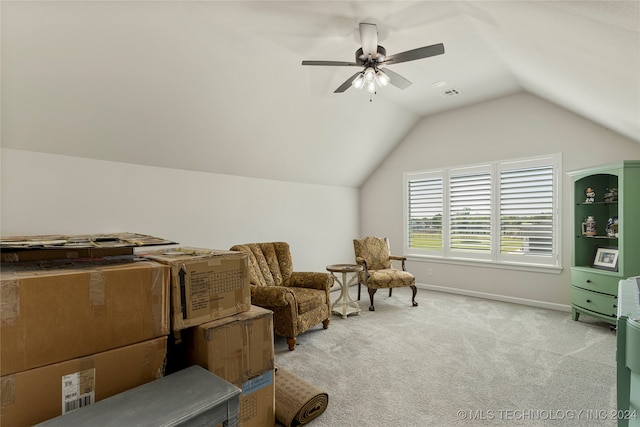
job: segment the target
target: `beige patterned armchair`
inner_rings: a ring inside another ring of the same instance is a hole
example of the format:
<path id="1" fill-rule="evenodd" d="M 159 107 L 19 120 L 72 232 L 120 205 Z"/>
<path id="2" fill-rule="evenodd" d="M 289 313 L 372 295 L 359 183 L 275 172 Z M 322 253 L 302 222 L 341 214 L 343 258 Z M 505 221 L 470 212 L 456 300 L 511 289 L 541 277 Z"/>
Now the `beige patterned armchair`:
<path id="1" fill-rule="evenodd" d="M 392 296 L 392 288 L 408 286 L 412 288 L 412 306 L 417 306 L 418 304 L 415 300 L 417 289 L 415 285 L 415 277 L 405 269 L 405 257 L 394 256 L 390 254 L 390 249 L 388 239 L 369 236 L 363 239 L 353 239 L 356 262 L 364 267 L 363 271 L 359 273 L 358 280 L 358 299 L 360 299 L 360 287 L 362 283 L 367 287 L 370 298 L 370 311 L 375 311 L 374 302 L 374 295 L 379 288 L 389 288 L 389 296 Z M 395 269 L 392 264 L 393 260 L 402 261 L 402 270 Z"/>
<path id="2" fill-rule="evenodd" d="M 328 328 L 330 315 L 330 296 L 329 292 L 334 280 L 330 273 L 300 272 L 293 272 L 292 259 L 288 243 L 282 242 L 266 242 L 235 245 L 230 250 L 249 253 L 251 298 L 252 304 L 274 311 L 274 329 L 276 334 L 287 338 L 289 350 L 294 351 L 297 335 L 322 322 L 324 330 Z"/>

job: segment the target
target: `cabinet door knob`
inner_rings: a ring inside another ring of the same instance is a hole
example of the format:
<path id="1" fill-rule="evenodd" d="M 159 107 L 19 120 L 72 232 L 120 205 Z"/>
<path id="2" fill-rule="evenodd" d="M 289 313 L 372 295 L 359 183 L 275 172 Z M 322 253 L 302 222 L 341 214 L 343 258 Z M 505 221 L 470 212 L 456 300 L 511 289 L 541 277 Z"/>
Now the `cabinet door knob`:
<path id="1" fill-rule="evenodd" d="M 588 279 L 587 278 L 586 283 L 591 283 L 591 281 L 592 280 Z"/>
<path id="2" fill-rule="evenodd" d="M 591 300 L 589 299 L 586 300 L 587 303 L 591 303 Z"/>

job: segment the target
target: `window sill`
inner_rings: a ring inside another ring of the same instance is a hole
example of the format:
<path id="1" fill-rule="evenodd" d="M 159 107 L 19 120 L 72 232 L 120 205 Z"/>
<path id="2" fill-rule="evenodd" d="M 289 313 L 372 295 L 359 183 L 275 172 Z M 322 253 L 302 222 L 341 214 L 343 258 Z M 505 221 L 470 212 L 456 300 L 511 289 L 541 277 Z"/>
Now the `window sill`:
<path id="1" fill-rule="evenodd" d="M 407 261 L 418 262 L 424 262 L 453 265 L 460 265 L 472 267 L 494 268 L 498 269 L 513 270 L 551 274 L 561 274 L 563 270 L 562 266 L 535 264 L 527 264 L 511 262 L 502 262 L 483 260 L 475 260 L 463 258 L 444 257 L 423 255 L 405 255 Z"/>

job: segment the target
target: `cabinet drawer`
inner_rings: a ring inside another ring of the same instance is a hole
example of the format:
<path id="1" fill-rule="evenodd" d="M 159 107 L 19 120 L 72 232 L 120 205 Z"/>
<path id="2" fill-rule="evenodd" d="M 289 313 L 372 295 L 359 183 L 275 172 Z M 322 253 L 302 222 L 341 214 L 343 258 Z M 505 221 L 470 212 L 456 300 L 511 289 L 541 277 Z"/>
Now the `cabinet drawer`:
<path id="1" fill-rule="evenodd" d="M 581 288 L 609 294 L 613 295 L 617 295 L 618 284 L 620 277 L 601 274 L 595 272 L 572 269 L 571 273 L 572 277 L 572 284 Z"/>
<path id="2" fill-rule="evenodd" d="M 571 289 L 571 301 L 573 305 L 611 317 L 616 319 L 617 313 L 617 297 L 598 293 L 572 286 Z"/>

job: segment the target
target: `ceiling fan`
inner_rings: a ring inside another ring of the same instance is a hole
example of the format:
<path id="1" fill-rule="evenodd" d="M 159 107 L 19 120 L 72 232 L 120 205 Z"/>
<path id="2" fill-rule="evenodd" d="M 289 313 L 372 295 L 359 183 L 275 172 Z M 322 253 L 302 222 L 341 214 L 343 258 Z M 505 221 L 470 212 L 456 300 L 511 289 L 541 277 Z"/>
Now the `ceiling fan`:
<path id="1" fill-rule="evenodd" d="M 438 55 L 444 54 L 444 45 L 440 43 L 411 50 L 387 56 L 385 48 L 378 44 L 377 25 L 369 23 L 359 23 L 359 30 L 362 47 L 355 52 L 355 62 L 303 60 L 301 65 L 326 66 L 354 66 L 363 67 L 363 71 L 358 71 L 337 88 L 333 93 L 342 93 L 352 86 L 358 89 L 365 87 L 369 93 L 374 93 L 377 86 L 385 86 L 389 83 L 401 89 L 405 89 L 412 84 L 409 80 L 387 68 L 380 68 L 381 66 L 416 60 Z"/>

